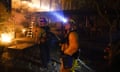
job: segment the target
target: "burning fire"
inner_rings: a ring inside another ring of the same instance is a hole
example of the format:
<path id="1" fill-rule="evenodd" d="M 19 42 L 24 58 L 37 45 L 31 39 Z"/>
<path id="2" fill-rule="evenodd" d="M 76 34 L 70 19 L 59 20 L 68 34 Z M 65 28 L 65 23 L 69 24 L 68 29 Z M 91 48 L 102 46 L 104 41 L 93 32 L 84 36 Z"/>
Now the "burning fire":
<path id="1" fill-rule="evenodd" d="M 8 43 L 12 42 L 12 40 L 14 37 L 13 33 L 2 33 L 1 36 L 1 42 Z"/>
<path id="2" fill-rule="evenodd" d="M 51 11 L 58 10 L 60 9 L 55 7 L 59 7 L 59 4 L 57 2 L 53 1 L 51 2 L 53 3 L 50 2 L 51 0 L 12 0 L 12 8 L 16 9 L 23 8 L 21 9 L 26 9 L 31 12 L 42 11 Z"/>

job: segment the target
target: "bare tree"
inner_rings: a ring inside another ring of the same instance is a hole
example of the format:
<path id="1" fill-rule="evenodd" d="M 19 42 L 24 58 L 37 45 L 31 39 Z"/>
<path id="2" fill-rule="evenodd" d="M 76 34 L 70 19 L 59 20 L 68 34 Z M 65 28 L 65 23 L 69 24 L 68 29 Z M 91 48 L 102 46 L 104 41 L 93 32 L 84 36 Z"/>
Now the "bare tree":
<path id="1" fill-rule="evenodd" d="M 109 39 L 110 51 L 111 49 L 110 54 L 111 54 L 110 57 L 111 55 L 109 62 L 111 62 L 111 58 L 113 57 L 115 52 L 114 53 L 115 49 L 113 46 L 113 39 L 112 35 L 114 34 L 112 34 L 114 23 L 113 25 L 113 20 L 115 20 L 119 21 L 120 15 L 119 11 L 120 11 L 119 5 L 120 1 L 118 0 L 99 0 L 95 1 L 97 0 L 92 0 L 96 10 L 97 10 L 98 14 L 106 23 L 109 28 Z M 118 23 L 119 25 L 119 22 Z"/>

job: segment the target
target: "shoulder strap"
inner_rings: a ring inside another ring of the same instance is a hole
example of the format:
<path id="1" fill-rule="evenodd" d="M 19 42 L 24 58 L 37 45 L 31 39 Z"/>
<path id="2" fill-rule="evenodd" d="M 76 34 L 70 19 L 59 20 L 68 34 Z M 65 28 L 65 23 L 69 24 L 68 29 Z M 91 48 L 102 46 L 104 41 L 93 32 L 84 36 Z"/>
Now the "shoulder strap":
<path id="1" fill-rule="evenodd" d="M 46 32 L 42 32 L 41 34 L 40 32 L 40 38 L 43 38 L 43 36 L 45 33 Z"/>

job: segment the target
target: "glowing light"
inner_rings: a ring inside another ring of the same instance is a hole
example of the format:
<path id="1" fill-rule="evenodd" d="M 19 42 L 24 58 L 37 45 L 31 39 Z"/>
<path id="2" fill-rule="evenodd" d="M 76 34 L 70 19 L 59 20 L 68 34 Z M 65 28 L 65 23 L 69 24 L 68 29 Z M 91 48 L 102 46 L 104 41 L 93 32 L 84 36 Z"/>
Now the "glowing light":
<path id="1" fill-rule="evenodd" d="M 51 13 L 55 16 L 61 21 L 65 23 L 67 22 L 67 19 L 62 15 L 64 14 L 57 13 L 55 12 Z"/>
<path id="2" fill-rule="evenodd" d="M 22 29 L 22 33 L 25 33 L 26 31 L 26 29 Z"/>
<path id="3" fill-rule="evenodd" d="M 4 33 L 2 34 L 1 35 L 1 42 L 8 43 L 10 43 L 12 41 L 13 37 L 14 36 L 10 33 Z"/>
<path id="4" fill-rule="evenodd" d="M 64 18 L 63 21 L 65 24 L 68 20 Z"/>

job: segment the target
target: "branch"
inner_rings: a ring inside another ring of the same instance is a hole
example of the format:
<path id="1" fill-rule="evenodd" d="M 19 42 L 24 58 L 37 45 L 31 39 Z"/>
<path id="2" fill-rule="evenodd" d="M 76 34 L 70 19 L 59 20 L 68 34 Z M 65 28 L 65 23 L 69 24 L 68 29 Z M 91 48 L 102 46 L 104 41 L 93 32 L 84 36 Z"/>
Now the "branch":
<path id="1" fill-rule="evenodd" d="M 109 35 L 110 45 L 112 42 L 112 25 L 109 20 L 106 13 L 104 14 L 101 12 L 99 4 L 94 0 L 93 0 L 94 4 L 97 9 L 98 13 L 106 22 L 109 26 L 110 30 L 109 28 Z"/>
<path id="2" fill-rule="evenodd" d="M 95 0 L 94 1 L 94 3 L 97 9 L 98 13 L 107 23 L 107 24 L 111 26 L 111 24 L 108 18 L 107 19 L 107 15 L 102 13 L 98 4 Z"/>

